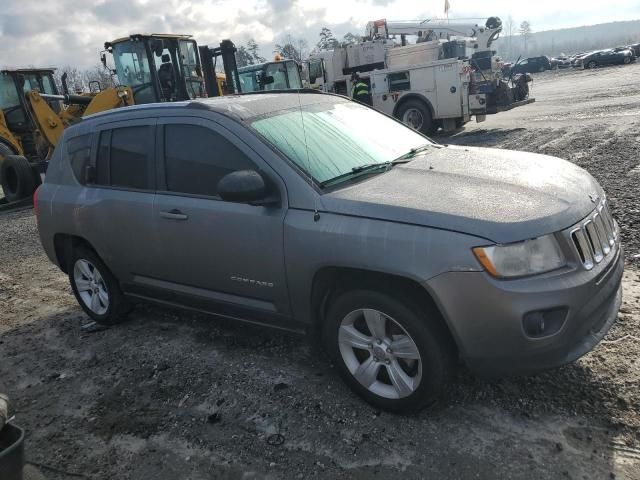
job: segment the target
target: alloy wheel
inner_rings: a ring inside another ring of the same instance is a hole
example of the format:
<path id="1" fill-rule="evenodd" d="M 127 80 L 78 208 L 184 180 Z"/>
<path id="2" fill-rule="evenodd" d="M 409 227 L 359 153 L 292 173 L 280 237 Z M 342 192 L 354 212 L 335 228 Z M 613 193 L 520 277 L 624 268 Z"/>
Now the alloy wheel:
<path id="1" fill-rule="evenodd" d="M 74 266 L 74 281 L 79 296 L 87 308 L 97 315 L 104 315 L 107 311 L 109 307 L 109 294 L 104 279 L 97 268 L 89 261 L 85 259 L 78 259 Z"/>
<path id="2" fill-rule="evenodd" d="M 360 384 L 376 395 L 390 399 L 396 399 L 409 396 L 419 387 L 422 377 L 422 361 L 417 345 L 407 332 L 396 320 L 382 312 L 372 309 L 359 309 L 353 311 L 344 317 L 339 327 L 338 336 L 339 349 L 343 360 L 348 370 Z"/>

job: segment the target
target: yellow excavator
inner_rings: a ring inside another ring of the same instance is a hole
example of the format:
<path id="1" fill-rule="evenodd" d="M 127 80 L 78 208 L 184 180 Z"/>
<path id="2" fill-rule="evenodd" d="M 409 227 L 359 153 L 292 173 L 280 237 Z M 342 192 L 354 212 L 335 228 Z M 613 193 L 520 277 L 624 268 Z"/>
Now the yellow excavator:
<path id="1" fill-rule="evenodd" d="M 53 76 L 55 68 L 30 68 L 0 71 L 0 182 L 4 195 L 4 201 L 9 203 L 30 197 L 41 182 L 41 176 L 46 170 L 47 163 L 65 128 L 79 120 L 82 116 L 113 108 L 132 104 L 133 98 L 131 90 L 127 87 L 117 87 L 79 95 L 69 94 L 66 85 L 66 76 L 63 75 L 63 93 L 58 92 Z"/>

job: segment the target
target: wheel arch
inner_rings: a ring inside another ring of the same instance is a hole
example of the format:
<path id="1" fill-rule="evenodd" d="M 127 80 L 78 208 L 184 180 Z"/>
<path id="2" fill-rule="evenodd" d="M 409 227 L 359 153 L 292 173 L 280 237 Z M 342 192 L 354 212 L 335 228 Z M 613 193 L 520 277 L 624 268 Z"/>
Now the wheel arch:
<path id="1" fill-rule="evenodd" d="M 316 271 L 313 278 L 310 299 L 311 323 L 314 334 L 321 334 L 328 305 L 332 297 L 344 291 L 355 288 L 371 289 L 384 293 L 391 293 L 412 301 L 419 307 L 431 309 L 439 314 L 436 320 L 445 331 L 458 353 L 458 344 L 452 330 L 447 323 L 446 317 L 440 309 L 431 292 L 414 279 L 389 273 L 350 267 L 326 266 Z"/>
<path id="2" fill-rule="evenodd" d="M 68 273 L 68 265 L 75 249 L 82 247 L 88 248 L 93 252 L 101 259 L 103 259 L 89 241 L 82 237 L 76 235 L 60 233 L 54 234 L 54 248 L 56 260 L 59 267 L 64 273 Z"/>

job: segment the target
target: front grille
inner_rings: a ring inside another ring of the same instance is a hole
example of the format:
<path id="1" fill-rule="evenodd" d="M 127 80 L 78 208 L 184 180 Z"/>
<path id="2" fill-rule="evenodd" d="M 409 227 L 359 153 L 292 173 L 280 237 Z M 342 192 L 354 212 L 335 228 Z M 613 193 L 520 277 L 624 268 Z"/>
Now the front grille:
<path id="1" fill-rule="evenodd" d="M 572 230 L 570 234 L 573 244 L 584 267 L 588 270 L 592 269 L 595 265 L 600 263 L 614 248 L 618 236 L 615 222 L 609 210 L 606 200 L 603 200 L 599 206 L 579 225 Z"/>

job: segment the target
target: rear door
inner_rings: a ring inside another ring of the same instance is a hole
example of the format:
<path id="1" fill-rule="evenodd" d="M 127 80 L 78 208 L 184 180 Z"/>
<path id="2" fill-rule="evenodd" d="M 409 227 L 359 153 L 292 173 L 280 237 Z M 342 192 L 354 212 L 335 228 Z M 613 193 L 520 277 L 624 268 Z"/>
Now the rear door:
<path id="1" fill-rule="evenodd" d="M 154 240 L 152 215 L 156 184 L 155 180 L 154 147 L 155 117 L 107 124 L 100 126 L 94 138 L 95 161 L 86 181 L 86 188 L 81 191 L 80 207 L 75 213 L 75 220 L 80 225 L 80 229 L 124 286 L 132 282 L 137 275 L 150 274 L 155 262 L 150 246 Z"/>
<path id="2" fill-rule="evenodd" d="M 286 193 L 281 182 L 259 156 L 241 140 L 216 122 L 192 117 L 159 119 L 157 140 L 159 169 L 158 176 L 159 188 L 153 211 L 153 218 L 157 241 L 155 247 L 158 260 L 153 276 L 140 280 L 165 298 L 180 303 L 233 316 L 240 311 L 242 316 L 266 320 L 289 315 L 289 304 L 284 267 L 283 244 L 283 223 L 286 210 Z M 259 170 L 282 200 L 278 206 L 258 206 L 222 201 L 217 192 L 217 184 L 224 175 L 235 170 Z"/>

